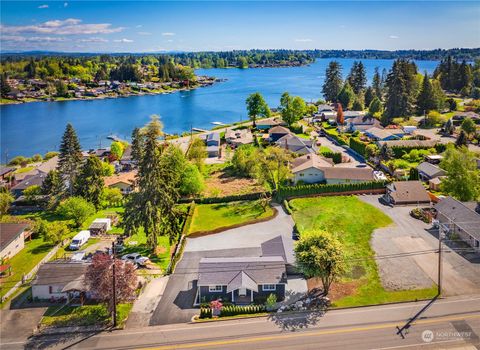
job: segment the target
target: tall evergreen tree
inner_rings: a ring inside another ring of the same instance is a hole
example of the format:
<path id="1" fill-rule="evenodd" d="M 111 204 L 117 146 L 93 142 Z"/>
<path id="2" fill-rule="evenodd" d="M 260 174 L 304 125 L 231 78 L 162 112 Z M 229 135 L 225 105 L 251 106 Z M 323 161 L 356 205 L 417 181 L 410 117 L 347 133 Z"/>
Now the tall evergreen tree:
<path id="1" fill-rule="evenodd" d="M 424 114 L 428 114 L 431 110 L 435 110 L 437 106 L 436 105 L 435 97 L 432 85 L 429 77 L 426 71 L 423 80 L 422 87 L 420 93 L 417 98 L 417 114 L 421 115 Z"/>
<path id="2" fill-rule="evenodd" d="M 382 100 L 383 94 L 383 82 L 382 77 L 379 72 L 379 68 L 377 67 L 375 67 L 375 71 L 373 77 L 372 83 L 372 87 L 374 91 L 376 96 L 381 100 Z"/>
<path id="3" fill-rule="evenodd" d="M 141 159 L 142 159 L 143 153 L 143 149 L 144 139 L 143 135 L 141 131 L 137 126 L 133 131 L 132 134 L 131 155 L 131 160 L 137 164 L 138 164 Z"/>
<path id="4" fill-rule="evenodd" d="M 156 248 L 159 236 L 168 236 L 172 242 L 179 234 L 179 214 L 175 206 L 179 196 L 176 179 L 179 175 L 172 168 L 172 163 L 167 158 L 168 152 L 164 152 L 165 146 L 159 144 L 158 137 L 163 134 L 161 122 L 157 116 L 152 116 L 152 121 L 145 127 L 145 139 L 142 157 L 139 162 L 137 180 L 139 190 L 129 196 L 125 209 L 124 219 L 125 231 L 129 234 L 137 232 L 139 228 L 143 228 L 149 245 L 152 250 Z"/>
<path id="5" fill-rule="evenodd" d="M 324 95 L 326 100 L 332 102 L 337 102 L 337 98 L 342 88 L 343 81 L 342 74 L 342 68 L 339 62 L 335 61 L 331 61 L 328 66 L 326 70 L 326 76 L 325 81 L 323 85 L 322 91 Z"/>
<path id="6" fill-rule="evenodd" d="M 70 123 L 66 125 L 66 129 L 63 135 L 59 150 L 59 159 L 57 167 L 62 179 L 65 181 L 69 194 L 73 196 L 74 185 L 80 169 L 82 161 L 81 147 L 77 136 L 73 127 Z"/>
<path id="7" fill-rule="evenodd" d="M 414 63 L 404 59 L 399 59 L 394 62 L 392 68 L 387 77 L 386 82 L 387 91 L 386 102 L 386 116 L 388 120 L 394 117 L 400 117 L 407 116 L 413 112 L 414 102 L 417 93 L 416 70 L 416 66 Z"/>
<path id="8" fill-rule="evenodd" d="M 348 78 L 347 78 L 355 94 L 357 94 L 357 95 L 365 89 L 367 80 L 365 67 L 361 61 L 357 62 L 358 61 L 354 61 L 354 62 L 349 75 Z"/>
<path id="9" fill-rule="evenodd" d="M 337 98 L 338 102 L 340 102 L 345 109 L 350 109 L 352 106 L 355 100 L 355 94 L 350 84 L 347 80 Z"/>
<path id="10" fill-rule="evenodd" d="M 58 196 L 61 194 L 63 187 L 62 180 L 57 170 L 52 170 L 47 173 L 47 174 L 42 184 L 42 194 L 47 195 L 54 197 Z"/>
<path id="11" fill-rule="evenodd" d="M 86 200 L 94 205 L 98 209 L 100 205 L 101 196 L 104 185 L 104 181 L 102 176 L 103 170 L 102 164 L 99 158 L 91 154 L 87 159 L 82 168 L 76 180 L 74 191 L 76 196 L 82 197 Z"/>
<path id="12" fill-rule="evenodd" d="M 370 85 L 366 90 L 365 92 L 364 99 L 365 106 L 369 106 L 370 104 L 377 95 L 376 94 L 374 90 Z"/>
<path id="13" fill-rule="evenodd" d="M 5 97 L 10 93 L 11 89 L 7 81 L 7 77 L 6 73 L 4 73 L 1 75 L 0 82 L 0 96 Z"/>

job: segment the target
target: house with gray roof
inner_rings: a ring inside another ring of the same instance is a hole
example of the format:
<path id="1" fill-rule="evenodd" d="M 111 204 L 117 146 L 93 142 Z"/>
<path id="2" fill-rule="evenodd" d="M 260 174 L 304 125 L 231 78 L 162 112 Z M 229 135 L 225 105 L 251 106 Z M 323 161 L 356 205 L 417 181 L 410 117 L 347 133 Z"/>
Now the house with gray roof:
<path id="1" fill-rule="evenodd" d="M 445 229 L 448 237 L 457 236 L 471 247 L 480 252 L 480 214 L 475 210 L 478 204 L 472 203 L 463 203 L 451 197 L 447 197 L 438 202 L 434 207 L 437 212 L 436 218 Z"/>
<path id="2" fill-rule="evenodd" d="M 217 157 L 219 156 L 220 144 L 220 134 L 217 132 L 212 132 L 206 136 L 206 145 L 208 156 L 209 157 Z"/>
<path id="3" fill-rule="evenodd" d="M 316 145 L 313 140 L 304 139 L 290 133 L 288 133 L 276 141 L 275 144 L 277 146 L 290 151 L 297 154 L 301 155 L 310 154 L 315 154 L 318 150 Z"/>
<path id="4" fill-rule="evenodd" d="M 424 181 L 428 181 L 435 178 L 446 175 L 446 173 L 444 170 L 437 166 L 428 162 L 421 162 L 417 167 L 420 179 Z"/>
<path id="5" fill-rule="evenodd" d="M 238 305 L 256 303 L 263 303 L 270 294 L 275 294 L 279 302 L 285 298 L 285 287 L 287 283 L 287 273 L 294 273 L 294 266 L 293 243 L 280 236 L 278 236 L 261 244 L 262 255 L 255 257 L 220 257 L 202 258 L 199 263 L 197 286 L 196 305 L 218 299 L 231 302 Z"/>

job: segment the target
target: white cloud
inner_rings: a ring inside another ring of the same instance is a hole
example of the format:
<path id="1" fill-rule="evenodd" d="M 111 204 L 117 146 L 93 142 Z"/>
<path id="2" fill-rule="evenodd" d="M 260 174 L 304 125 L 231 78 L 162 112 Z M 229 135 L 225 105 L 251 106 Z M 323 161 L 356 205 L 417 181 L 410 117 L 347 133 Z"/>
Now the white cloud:
<path id="1" fill-rule="evenodd" d="M 137 32 L 137 34 L 142 35 L 152 35 L 152 33 L 143 31 L 139 31 L 141 32 Z"/>
<path id="2" fill-rule="evenodd" d="M 311 42 L 314 40 L 307 38 L 303 38 L 299 39 L 295 39 L 295 42 Z"/>
<path id="3" fill-rule="evenodd" d="M 117 39 L 113 40 L 114 42 L 121 43 L 132 43 L 133 41 L 134 40 L 123 38 L 121 39 Z"/>
<path id="4" fill-rule="evenodd" d="M 39 9 L 44 9 L 49 8 L 49 5 L 45 4 L 38 6 Z"/>
<path id="5" fill-rule="evenodd" d="M 164 32 L 160 34 L 163 36 L 173 36 L 176 34 L 172 32 Z"/>
<path id="6" fill-rule="evenodd" d="M 10 35 L 2 35 L 1 38 L 2 41 L 15 42 L 63 42 L 68 41 L 68 39 L 61 37 L 37 36 L 33 37 L 29 37 Z"/>
<path id="7" fill-rule="evenodd" d="M 0 25 L 0 33 L 5 34 L 15 34 L 28 33 L 43 34 L 66 35 L 75 35 L 84 34 L 88 35 L 95 34 L 106 34 L 119 32 L 123 30 L 123 27 L 112 28 L 111 23 L 85 24 L 79 19 L 70 18 L 63 20 L 53 20 L 34 25 L 17 26 L 5 25 Z"/>
<path id="8" fill-rule="evenodd" d="M 108 42 L 108 40 L 103 38 L 97 37 L 92 37 L 90 38 L 86 38 L 80 39 L 77 41 L 82 42 L 99 43 L 104 43 Z"/>
<path id="9" fill-rule="evenodd" d="M 399 37 L 395 35 L 390 35 L 389 38 L 392 39 L 398 39 Z"/>
<path id="10" fill-rule="evenodd" d="M 68 6 L 68 2 L 64 2 L 63 6 L 66 7 Z"/>
<path id="11" fill-rule="evenodd" d="M 137 27 L 135 28 L 140 28 L 144 26 L 140 24 L 135 26 Z"/>

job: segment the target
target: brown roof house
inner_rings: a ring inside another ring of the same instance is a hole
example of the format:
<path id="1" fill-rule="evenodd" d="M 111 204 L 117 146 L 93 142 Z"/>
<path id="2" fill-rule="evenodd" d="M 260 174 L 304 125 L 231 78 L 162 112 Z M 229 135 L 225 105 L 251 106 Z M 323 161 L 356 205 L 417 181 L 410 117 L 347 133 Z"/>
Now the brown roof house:
<path id="1" fill-rule="evenodd" d="M 291 164 L 294 183 L 302 182 L 310 184 L 315 183 L 320 183 L 324 182 L 328 184 L 349 183 L 354 183 L 370 181 L 374 181 L 373 171 L 370 167 L 358 168 L 336 167 L 331 160 L 322 157 L 315 154 L 307 154 L 293 160 Z"/>
<path id="2" fill-rule="evenodd" d="M 393 205 L 409 205 L 430 204 L 431 200 L 428 193 L 420 181 L 400 181 L 396 182 L 393 182 L 387 186 L 387 191 L 383 198 L 388 202 Z"/>
<path id="3" fill-rule="evenodd" d="M 24 248 L 24 243 L 26 236 L 28 233 L 28 224 L 24 223 L 0 223 L 0 259 L 7 259 L 11 258 Z"/>
<path id="4" fill-rule="evenodd" d="M 106 187 L 111 188 L 119 188 L 123 194 L 128 194 L 134 191 L 135 187 L 135 180 L 137 172 L 136 170 L 131 170 L 133 171 L 123 172 L 110 176 L 104 178 L 104 183 Z"/>

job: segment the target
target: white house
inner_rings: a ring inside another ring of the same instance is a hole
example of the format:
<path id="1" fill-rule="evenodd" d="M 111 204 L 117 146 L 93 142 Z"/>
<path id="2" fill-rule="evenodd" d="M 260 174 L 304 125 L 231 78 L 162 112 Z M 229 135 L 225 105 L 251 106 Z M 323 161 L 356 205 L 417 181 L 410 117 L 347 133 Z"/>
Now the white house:
<path id="1" fill-rule="evenodd" d="M 24 248 L 25 233 L 26 235 L 28 224 L 22 223 L 0 223 L 0 259 L 7 259 L 11 258 Z"/>

